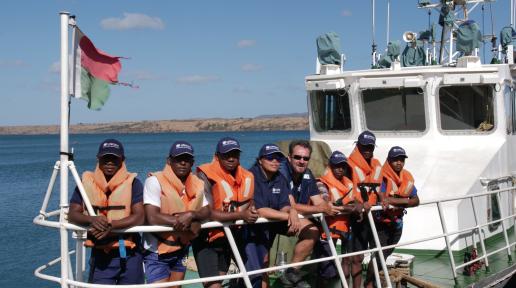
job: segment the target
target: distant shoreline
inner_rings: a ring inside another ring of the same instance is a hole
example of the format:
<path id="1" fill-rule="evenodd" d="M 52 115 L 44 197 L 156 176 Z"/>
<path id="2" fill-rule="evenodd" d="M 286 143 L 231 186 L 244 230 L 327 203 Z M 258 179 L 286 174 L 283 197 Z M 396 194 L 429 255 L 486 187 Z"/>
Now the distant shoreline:
<path id="1" fill-rule="evenodd" d="M 274 115 L 260 116 L 253 118 L 228 118 L 230 119 L 217 118 L 174 120 L 140 121 L 87 124 L 81 123 L 70 126 L 70 134 L 93 134 L 116 133 L 156 133 L 179 132 L 207 132 L 240 131 L 301 131 L 309 129 L 308 122 L 308 115 Z M 0 135 L 48 135 L 59 134 L 59 125 L 28 125 L 26 126 L 4 126 L 0 127 Z"/>

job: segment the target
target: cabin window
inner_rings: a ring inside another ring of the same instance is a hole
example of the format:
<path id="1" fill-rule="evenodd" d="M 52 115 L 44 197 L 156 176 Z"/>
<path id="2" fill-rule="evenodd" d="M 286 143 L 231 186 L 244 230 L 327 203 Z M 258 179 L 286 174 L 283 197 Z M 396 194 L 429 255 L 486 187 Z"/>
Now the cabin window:
<path id="1" fill-rule="evenodd" d="M 317 132 L 334 131 L 350 131 L 351 127 L 350 106 L 348 93 L 344 90 L 327 90 L 325 91 L 312 91 L 310 94 L 311 107 L 312 111 L 313 124 Z"/>
<path id="2" fill-rule="evenodd" d="M 362 91 L 362 96 L 366 125 L 369 130 L 378 131 L 413 131 L 422 132 L 426 130 L 424 95 L 422 88 L 408 88 L 402 87 L 398 88 L 367 89 Z"/>
<path id="3" fill-rule="evenodd" d="M 466 86 L 448 86 L 439 88 L 439 101 L 441 129 L 446 130 L 474 130 L 480 132 L 486 132 L 494 129 L 494 118 L 493 99 L 494 87 L 491 85 L 470 85 Z"/>

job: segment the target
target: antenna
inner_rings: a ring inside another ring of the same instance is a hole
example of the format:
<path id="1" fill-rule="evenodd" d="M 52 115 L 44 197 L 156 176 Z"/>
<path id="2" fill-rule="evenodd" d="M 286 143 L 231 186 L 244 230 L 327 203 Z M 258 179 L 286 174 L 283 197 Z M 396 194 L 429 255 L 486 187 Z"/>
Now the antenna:
<path id="1" fill-rule="evenodd" d="M 373 68 L 376 67 L 376 46 L 377 48 L 375 41 L 375 0 L 372 0 L 372 66 Z"/>

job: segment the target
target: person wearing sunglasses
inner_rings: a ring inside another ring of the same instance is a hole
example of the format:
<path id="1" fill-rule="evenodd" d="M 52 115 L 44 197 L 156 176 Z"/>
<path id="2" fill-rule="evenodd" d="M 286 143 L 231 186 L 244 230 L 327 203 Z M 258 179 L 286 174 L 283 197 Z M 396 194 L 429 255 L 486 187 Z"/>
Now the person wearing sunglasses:
<path id="1" fill-rule="evenodd" d="M 253 202 L 254 186 L 254 175 L 240 165 L 240 156 L 241 150 L 239 142 L 235 139 L 230 137 L 223 137 L 217 144 L 216 151 L 212 162 L 201 165 L 197 168 L 197 175 L 205 181 L 205 195 L 210 206 L 211 220 L 222 222 L 233 222 L 237 220 L 243 220 L 248 223 L 254 223 L 259 218 Z M 232 255 L 231 249 L 223 230 L 219 228 L 201 230 L 200 236 L 192 241 L 192 246 L 200 277 L 206 277 L 224 275 L 228 272 Z M 241 243 L 242 227 L 233 226 L 235 241 Z M 222 281 L 203 283 L 206 288 L 222 287 Z M 239 248 L 243 246 L 238 244 Z"/>
<path id="2" fill-rule="evenodd" d="M 121 142 L 115 139 L 106 139 L 100 144 L 97 155 L 97 165 L 95 171 L 87 171 L 83 173 L 82 184 L 96 215 L 89 215 L 86 211 L 83 198 L 77 187 L 71 197 L 68 218 L 71 223 L 88 226 L 88 237 L 84 245 L 91 248 L 89 283 L 117 285 L 144 284 L 144 277 L 139 233 L 131 233 L 115 234 L 111 230 L 128 228 L 144 224 L 145 217 L 143 203 L 143 184 L 136 178 L 137 174 L 128 172 L 125 163 L 124 147 Z"/>
<path id="3" fill-rule="evenodd" d="M 289 184 L 290 190 L 289 200 L 292 207 L 301 214 L 306 215 L 317 213 L 324 213 L 328 215 L 334 215 L 341 210 L 322 198 L 316 180 L 308 166 L 312 151 L 312 148 L 309 141 L 303 140 L 293 140 L 289 145 L 289 154 L 286 161 L 283 162 L 280 168 L 280 172 L 287 180 Z M 311 254 L 320 237 L 319 229 L 314 223 L 303 228 L 299 233 L 301 239 L 298 243 L 300 250 L 296 257 L 295 261 L 302 261 Z M 291 282 L 299 278 L 299 268 L 288 268 L 283 278 L 285 286 L 288 281 Z"/>
<path id="4" fill-rule="evenodd" d="M 382 179 L 382 165 L 374 156 L 374 152 L 376 145 L 376 136 L 371 132 L 366 130 L 359 134 L 355 148 L 349 156 L 348 163 L 352 170 L 352 180 L 356 188 L 355 200 L 355 204 L 362 213 L 358 214 L 356 213 L 351 215 L 352 245 L 352 251 L 362 251 L 374 246 L 374 241 L 373 241 L 367 214 L 372 206 L 376 205 L 378 201 L 378 192 Z M 356 265 L 356 263 L 362 263 L 364 255 L 360 254 L 352 257 L 352 271 L 353 279 L 361 280 L 361 266 Z M 371 282 L 372 278 L 369 272 L 366 280 L 366 284 Z"/>
<path id="5" fill-rule="evenodd" d="M 209 218 L 210 214 L 208 203 L 204 196 L 204 182 L 190 171 L 194 163 L 194 151 L 192 145 L 185 141 L 176 141 L 170 148 L 164 169 L 158 172 L 151 172 L 145 182 L 144 191 L 144 207 L 148 224 L 174 227 L 174 232 L 160 232 L 144 233 L 144 260 L 147 283 L 157 283 L 184 280 L 186 269 L 184 260 L 188 255 L 190 240 L 196 237 L 200 230 L 200 222 Z"/>

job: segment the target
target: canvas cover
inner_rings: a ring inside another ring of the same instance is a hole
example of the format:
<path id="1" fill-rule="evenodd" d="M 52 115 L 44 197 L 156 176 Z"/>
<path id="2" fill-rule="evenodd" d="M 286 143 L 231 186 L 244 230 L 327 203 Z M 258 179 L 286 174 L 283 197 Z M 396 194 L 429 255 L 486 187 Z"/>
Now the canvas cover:
<path id="1" fill-rule="evenodd" d="M 413 43 L 408 43 L 403 52 L 401 58 L 401 64 L 403 67 L 418 66 L 422 66 L 426 65 L 426 60 L 425 51 L 423 47 L 422 42 L 418 40 L 414 46 Z"/>
<path id="2" fill-rule="evenodd" d="M 400 43 L 399 41 L 395 41 L 393 42 L 389 42 L 388 47 L 387 45 L 387 50 L 386 54 L 382 55 L 379 61 L 378 62 L 379 67 L 384 68 L 390 68 L 392 61 L 393 63 L 400 54 Z"/>
<path id="3" fill-rule="evenodd" d="M 337 33 L 333 32 L 329 32 L 319 36 L 316 41 L 317 44 L 318 58 L 321 65 L 333 64 L 336 65 L 341 65 L 341 52 L 340 38 Z"/>
<path id="4" fill-rule="evenodd" d="M 457 36 L 456 47 L 457 51 L 461 51 L 466 55 L 470 55 L 474 50 L 475 48 L 479 48 L 482 41 L 482 36 L 479 27 L 477 23 L 471 20 L 469 20 L 460 25 L 457 31 Z"/>

